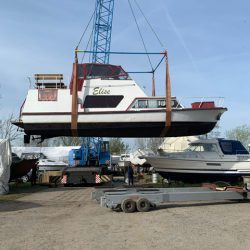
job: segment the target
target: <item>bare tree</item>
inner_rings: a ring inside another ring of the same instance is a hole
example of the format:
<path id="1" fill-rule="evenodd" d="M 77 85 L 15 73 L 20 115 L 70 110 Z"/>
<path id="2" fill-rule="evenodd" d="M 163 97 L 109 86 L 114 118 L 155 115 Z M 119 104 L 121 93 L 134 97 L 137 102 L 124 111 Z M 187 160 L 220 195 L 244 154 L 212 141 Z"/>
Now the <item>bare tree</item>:
<path id="1" fill-rule="evenodd" d="M 241 141 L 243 145 L 247 148 L 247 147 L 250 143 L 250 125 L 241 125 L 243 126 L 239 126 L 231 130 L 227 131 L 226 132 L 226 137 L 229 139 L 233 139 Z"/>
<path id="2" fill-rule="evenodd" d="M 66 146 L 80 146 L 82 143 L 82 138 L 80 137 L 55 137 L 53 138 L 45 139 L 42 143 L 41 145 L 44 147 L 49 147 Z"/>
<path id="3" fill-rule="evenodd" d="M 61 144 L 65 146 L 80 146 L 82 143 L 82 138 L 80 137 L 61 137 L 57 139 L 60 139 Z"/>
<path id="4" fill-rule="evenodd" d="M 138 148 L 143 149 L 149 149 L 155 152 L 156 153 L 158 148 L 163 142 L 165 138 L 161 137 L 157 138 L 137 138 L 136 140 L 136 144 Z"/>
<path id="5" fill-rule="evenodd" d="M 0 138 L 4 139 L 8 139 L 12 142 L 18 139 L 20 139 L 22 133 L 19 131 L 18 130 L 16 126 L 11 123 L 12 120 L 14 120 L 14 115 L 13 113 L 5 120 L 1 120 L 0 123 Z"/>

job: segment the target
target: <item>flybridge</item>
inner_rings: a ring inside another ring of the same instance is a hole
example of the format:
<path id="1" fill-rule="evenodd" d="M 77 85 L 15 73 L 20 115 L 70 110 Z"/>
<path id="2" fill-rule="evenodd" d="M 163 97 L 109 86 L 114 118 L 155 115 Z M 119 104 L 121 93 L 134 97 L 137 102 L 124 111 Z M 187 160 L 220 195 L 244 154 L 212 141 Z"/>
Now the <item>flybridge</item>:
<path id="1" fill-rule="evenodd" d="M 131 80 L 127 72 L 125 72 L 121 66 L 106 64 L 86 63 L 84 64 L 77 64 L 77 90 L 80 91 L 82 90 L 83 84 L 85 80 L 97 79 L 108 80 Z M 74 77 L 72 73 L 71 83 L 70 81 L 70 86 L 71 92 L 73 89 L 73 81 Z M 100 94 L 100 90 L 99 90 L 94 93 L 98 93 Z M 106 91 L 101 91 L 104 95 Z"/>

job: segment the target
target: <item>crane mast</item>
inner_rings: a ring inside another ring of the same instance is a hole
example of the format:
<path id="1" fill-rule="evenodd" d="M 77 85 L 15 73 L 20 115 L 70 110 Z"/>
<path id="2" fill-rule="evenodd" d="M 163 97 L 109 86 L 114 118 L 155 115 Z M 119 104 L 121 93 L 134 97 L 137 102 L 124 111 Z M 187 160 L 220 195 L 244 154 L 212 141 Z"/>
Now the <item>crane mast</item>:
<path id="1" fill-rule="evenodd" d="M 114 4 L 114 0 L 96 0 L 95 15 L 94 28 L 93 26 L 94 32 L 93 50 L 94 52 L 92 56 L 92 62 L 95 63 L 108 64 L 109 62 L 109 54 L 105 52 L 110 52 L 111 39 L 112 35 L 112 26 L 113 16 Z"/>
<path id="2" fill-rule="evenodd" d="M 96 182 L 96 176 L 90 173 L 96 172 L 96 174 L 100 174 L 103 170 L 102 171 L 103 166 L 106 166 L 110 161 L 109 141 L 103 141 L 103 138 L 99 137 L 82 137 L 82 146 L 78 149 L 72 149 L 69 153 L 69 166 L 75 166 L 75 169 L 70 168 L 66 170 L 67 176 L 66 183 L 80 184 L 82 181 L 90 183 Z M 96 0 L 95 13 L 95 17 L 93 25 L 93 29 L 94 35 L 92 51 L 93 51 L 92 59 L 92 63 L 107 64 L 109 63 L 109 53 L 105 53 L 110 51 L 112 25 L 114 4 L 114 0 Z"/>

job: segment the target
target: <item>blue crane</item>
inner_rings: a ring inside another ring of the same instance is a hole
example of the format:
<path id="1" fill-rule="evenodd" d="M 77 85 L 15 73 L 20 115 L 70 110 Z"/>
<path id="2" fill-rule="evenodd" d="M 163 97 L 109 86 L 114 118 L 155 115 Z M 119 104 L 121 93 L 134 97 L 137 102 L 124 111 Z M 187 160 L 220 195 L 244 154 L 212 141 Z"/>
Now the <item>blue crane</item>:
<path id="1" fill-rule="evenodd" d="M 111 39 L 114 4 L 114 0 L 96 0 L 95 11 L 95 20 L 93 25 L 94 35 L 94 39 L 92 51 L 94 51 L 92 58 L 92 63 L 109 64 L 109 53 L 99 53 L 102 52 L 110 52 Z M 110 155 L 107 146 L 108 142 L 99 137 L 99 138 L 88 137 L 85 141 L 83 137 L 82 139 L 83 143 L 81 148 L 85 155 L 84 159 L 88 159 L 91 151 L 94 152 L 95 158 L 97 158 L 100 165 L 104 165 Z M 108 153 L 104 154 L 103 152 L 101 155 L 101 148 L 105 148 Z M 87 160 L 82 160 L 83 164 Z"/>
<path id="2" fill-rule="evenodd" d="M 109 62 L 109 54 L 107 53 L 100 53 L 101 52 L 110 52 L 110 48 L 111 42 L 113 14 L 114 6 L 114 0 L 96 0 L 95 15 L 95 20 L 93 30 L 94 28 L 94 38 L 93 47 L 92 49 L 94 52 L 92 56 L 92 62 L 95 63 L 99 63 L 108 64 Z M 98 53 L 94 53 L 96 52 L 100 52 Z"/>
<path id="3" fill-rule="evenodd" d="M 72 184 L 91 183 L 96 181 L 94 173 L 99 174 L 101 170 L 101 167 L 107 165 L 110 161 L 109 141 L 105 141 L 101 138 L 88 137 L 86 138 L 82 138 L 82 146 L 78 149 L 72 149 L 69 153 L 69 165 L 75 169 L 69 168 L 63 173 L 67 175 L 67 184 Z M 109 64 L 109 53 L 99 53 L 102 52 L 110 52 L 111 38 L 112 25 L 114 4 L 114 0 L 96 0 L 95 13 L 95 19 L 93 29 L 94 33 L 94 39 L 92 51 L 94 51 L 92 58 L 92 63 Z"/>

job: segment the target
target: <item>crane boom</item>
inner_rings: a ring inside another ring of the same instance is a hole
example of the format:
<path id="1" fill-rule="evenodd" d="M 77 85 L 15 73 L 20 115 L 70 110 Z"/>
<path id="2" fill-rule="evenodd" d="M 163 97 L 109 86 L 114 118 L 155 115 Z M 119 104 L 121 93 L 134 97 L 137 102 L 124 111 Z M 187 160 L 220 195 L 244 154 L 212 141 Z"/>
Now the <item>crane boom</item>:
<path id="1" fill-rule="evenodd" d="M 78 149 L 72 149 L 69 153 L 69 165 L 75 168 L 69 168 L 64 171 L 65 176 L 65 184 L 71 184 L 94 183 L 97 181 L 96 176 L 99 176 L 104 170 L 110 162 L 109 141 L 103 141 L 103 138 L 99 137 L 98 138 L 92 137 L 82 137 L 82 146 Z M 92 63 L 109 64 L 109 53 L 104 52 L 110 52 L 112 25 L 113 16 L 114 0 L 96 0 L 95 13 L 95 21 L 93 26 L 94 38 L 93 47 L 92 49 L 94 52 L 92 56 Z"/>
<path id="2" fill-rule="evenodd" d="M 109 54 L 107 53 L 99 53 L 102 52 L 109 52 L 110 50 L 111 41 L 112 27 L 113 14 L 114 6 L 114 0 L 96 0 L 95 15 L 94 30 L 94 34 L 93 51 L 96 52 L 100 52 L 98 53 L 93 53 L 92 58 L 92 62 L 97 63 L 109 64 Z"/>

